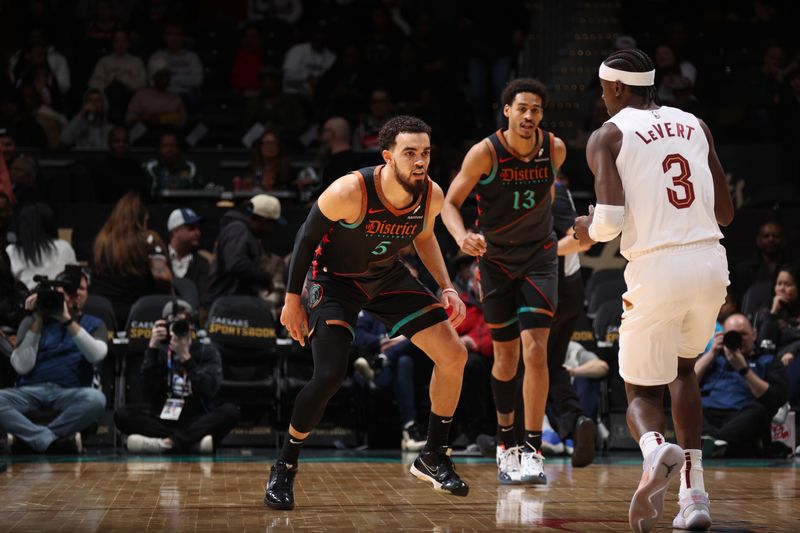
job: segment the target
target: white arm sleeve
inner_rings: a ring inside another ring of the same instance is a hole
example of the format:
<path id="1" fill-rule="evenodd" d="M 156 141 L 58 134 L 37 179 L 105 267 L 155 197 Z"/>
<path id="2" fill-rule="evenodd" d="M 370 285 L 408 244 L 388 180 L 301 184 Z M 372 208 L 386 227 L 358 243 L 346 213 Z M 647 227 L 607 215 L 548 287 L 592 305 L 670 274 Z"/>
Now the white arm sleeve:
<path id="1" fill-rule="evenodd" d="M 40 333 L 36 333 L 28 331 L 21 342 L 13 351 L 10 357 L 10 361 L 12 366 L 17 373 L 21 375 L 25 375 L 32 370 L 36 363 L 38 351 L 38 345 L 41 337 Z"/>
<path id="2" fill-rule="evenodd" d="M 619 235 L 622 230 L 624 219 L 624 206 L 597 204 L 594 210 L 593 220 L 588 229 L 589 237 L 596 242 L 607 242 L 612 240 Z"/>
<path id="3" fill-rule="evenodd" d="M 108 350 L 108 346 L 106 342 L 92 337 L 85 329 L 81 327 L 76 335 L 74 335 L 73 339 L 77 347 L 89 363 L 95 365 L 104 359 Z"/>

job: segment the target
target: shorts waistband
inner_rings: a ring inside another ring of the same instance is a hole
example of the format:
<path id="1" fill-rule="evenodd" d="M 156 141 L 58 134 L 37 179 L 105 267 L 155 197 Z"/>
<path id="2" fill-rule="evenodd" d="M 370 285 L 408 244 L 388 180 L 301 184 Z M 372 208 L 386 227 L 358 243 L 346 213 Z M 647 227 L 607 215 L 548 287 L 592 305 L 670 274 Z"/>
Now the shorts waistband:
<path id="1" fill-rule="evenodd" d="M 666 245 L 629 253 L 628 261 L 632 261 L 646 255 L 668 251 L 681 251 L 699 249 L 714 246 L 719 244 L 719 239 L 708 239 L 706 240 L 698 241 L 691 243 L 676 245 Z"/>

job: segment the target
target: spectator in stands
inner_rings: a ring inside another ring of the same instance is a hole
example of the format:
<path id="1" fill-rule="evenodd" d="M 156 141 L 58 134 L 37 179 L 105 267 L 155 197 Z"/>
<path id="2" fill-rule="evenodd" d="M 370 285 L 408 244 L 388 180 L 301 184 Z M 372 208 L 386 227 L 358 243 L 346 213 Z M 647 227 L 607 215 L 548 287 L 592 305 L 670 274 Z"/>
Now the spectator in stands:
<path id="1" fill-rule="evenodd" d="M 108 298 L 113 305 L 117 324 L 125 325 L 130 308 L 138 298 L 145 295 L 171 292 L 172 288 L 171 284 L 172 276 L 166 256 L 166 247 L 158 234 L 147 229 L 148 213 L 139 196 L 132 192 L 128 192 L 118 201 L 109 217 L 95 238 L 93 249 L 93 291 Z"/>
<path id="2" fill-rule="evenodd" d="M 103 91 L 109 102 L 109 115 L 113 121 L 120 123 L 124 121 L 125 113 L 131 98 L 136 91 L 145 87 L 147 82 L 147 76 L 142 59 L 129 53 L 130 39 L 128 31 L 119 29 L 114 32 L 112 42 L 113 52 L 99 59 L 89 80 L 89 87 Z"/>
<path id="3" fill-rule="evenodd" d="M 130 453 L 181 453 L 196 452 L 209 454 L 238 423 L 239 409 L 231 404 L 214 405 L 222 380 L 222 364 L 220 354 L 213 344 L 195 341 L 193 311 L 188 302 L 177 300 L 166 304 L 162 313 L 163 319 L 155 322 L 141 368 L 140 375 L 150 403 L 149 408 L 132 407 L 125 406 L 116 411 L 114 417 L 117 428 L 127 436 L 127 448 Z"/>
<path id="4" fill-rule="evenodd" d="M 42 65 L 35 69 L 32 79 L 20 86 L 19 91 L 25 106 L 45 134 L 47 150 L 57 150 L 61 148 L 61 137 L 62 131 L 67 124 L 67 118 L 52 107 L 51 93 L 47 85 L 49 77 L 49 67 Z"/>
<path id="5" fill-rule="evenodd" d="M 67 124 L 61 134 L 61 140 L 65 146 L 82 149 L 104 150 L 108 148 L 108 141 L 109 135 L 114 126 L 107 120 L 108 103 L 103 93 L 98 89 L 88 89 L 84 94 L 82 110 Z"/>
<path id="6" fill-rule="evenodd" d="M 285 139 L 291 141 L 297 141 L 298 136 L 306 129 L 306 119 L 305 112 L 296 97 L 285 94 L 281 88 L 281 73 L 276 67 L 266 66 L 258 74 L 260 93 L 247 99 L 243 115 L 243 127 L 249 128 L 256 123 L 261 123 L 265 128 L 275 130 Z"/>
<path id="7" fill-rule="evenodd" d="M 262 59 L 261 33 L 255 25 L 247 25 L 242 34 L 239 45 L 236 51 L 231 72 L 231 87 L 237 92 L 245 96 L 255 96 L 261 89 L 259 74 L 263 66 Z"/>
<path id="8" fill-rule="evenodd" d="M 608 375 L 609 369 L 608 363 L 600 358 L 593 352 L 588 350 L 578 342 L 570 341 L 567 349 L 564 367 L 568 373 L 576 394 L 579 398 L 582 411 L 593 420 L 597 420 L 599 410 L 600 390 L 601 380 Z"/>
<path id="9" fill-rule="evenodd" d="M 75 253 L 71 245 L 58 237 L 55 215 L 50 207 L 43 203 L 34 203 L 23 207 L 20 212 L 17 223 L 17 243 L 8 245 L 6 251 L 10 259 L 11 269 L 14 277 L 24 283 L 29 289 L 33 289 L 38 283 L 32 278 L 37 275 L 46 275 L 51 279 L 64 270 L 65 265 L 77 263 Z"/>
<path id="10" fill-rule="evenodd" d="M 53 78 L 47 82 L 55 99 L 59 95 L 64 95 L 68 93 L 71 87 L 70 70 L 66 58 L 53 47 L 48 45 L 46 36 L 42 30 L 35 29 L 30 32 L 28 42 L 24 48 L 16 52 L 9 62 L 9 71 L 12 80 L 17 87 L 21 86 L 26 79 L 32 79 L 33 70 L 38 66 L 46 65 Z"/>
<path id="11" fill-rule="evenodd" d="M 772 282 L 777 274 L 777 269 L 785 260 L 786 245 L 784 237 L 784 228 L 780 222 L 772 220 L 762 223 L 759 227 L 755 242 L 756 249 L 752 258 L 736 264 L 733 270 L 733 286 L 737 301 L 742 302 L 742 296 L 747 289 L 757 283 Z"/>
<path id="12" fill-rule="evenodd" d="M 388 90 L 379 88 L 371 91 L 368 104 L 368 112 L 362 115 L 354 131 L 353 144 L 358 150 L 378 152 L 378 133 L 383 125 L 390 119 L 394 112 L 392 97 Z"/>
<path id="13" fill-rule="evenodd" d="M 762 65 L 749 76 L 748 104 L 748 119 L 750 123 L 752 133 L 756 136 L 756 140 L 760 140 L 777 137 L 780 120 L 777 114 L 779 107 L 782 85 L 786 67 L 786 50 L 778 44 L 768 44 L 764 51 Z"/>
<path id="14" fill-rule="evenodd" d="M 336 116 L 325 121 L 320 132 L 320 140 L 324 157 L 321 166 L 321 191 L 328 187 L 332 182 L 350 172 L 359 168 L 362 163 L 352 149 L 350 125 L 344 117 Z"/>
<path id="15" fill-rule="evenodd" d="M 467 349 L 468 359 L 465 366 L 461 397 L 456 414 L 461 429 L 470 444 L 475 442 L 479 434 L 489 432 L 494 426 L 487 415 L 487 403 L 491 397 L 489 393 L 489 383 L 493 358 L 493 348 L 490 332 L 482 312 L 478 263 L 470 256 L 469 273 L 466 291 L 460 291 L 460 296 L 466 307 L 466 317 L 455 330 Z"/>
<path id="16" fill-rule="evenodd" d="M 233 294 L 258 295 L 259 291 L 272 289 L 272 274 L 262 267 L 266 251 L 262 242 L 271 232 L 276 221 L 280 221 L 281 207 L 278 198 L 265 194 L 260 194 L 255 196 L 248 202 L 244 211 L 230 210 L 222 218 L 215 251 L 215 258 L 212 264 L 207 304 L 209 308 L 213 301 L 220 296 Z"/>
<path id="17" fill-rule="evenodd" d="M 173 133 L 163 133 L 160 138 L 157 158 L 145 162 L 143 166 L 150 184 L 150 192 L 152 196 L 158 196 L 163 190 L 193 190 L 202 189 L 204 185 L 202 178 L 198 174 L 195 164 L 184 157 L 178 136 Z"/>
<path id="18" fill-rule="evenodd" d="M 8 145 L 15 141 L 21 145 L 25 146 L 45 148 L 47 144 L 47 138 L 43 129 L 34 116 L 32 111 L 18 92 L 11 87 L 0 88 L 0 144 L 5 145 L 7 155 L 9 149 Z"/>
<path id="19" fill-rule="evenodd" d="M 0 250 L 5 251 L 8 245 L 16 242 L 17 237 L 12 227 L 13 219 L 13 202 L 5 191 L 0 191 Z M 4 161 L 0 157 L 0 168 L 4 167 Z M 8 261 L 7 256 L 5 261 Z"/>
<path id="20" fill-rule="evenodd" d="M 350 121 L 354 120 L 364 101 L 368 92 L 368 88 L 374 81 L 364 68 L 361 59 L 361 52 L 357 44 L 351 43 L 344 46 L 334 64 L 319 80 L 314 97 L 315 107 L 319 116 L 344 116 Z"/>
<path id="21" fill-rule="evenodd" d="M 718 453 L 722 453 L 722 447 L 726 447 L 727 454 L 752 456 L 760 454 L 764 442 L 769 443 L 770 433 L 770 421 L 779 408 L 787 399 L 787 378 L 785 369 L 773 351 L 762 350 L 755 346 L 756 334 L 750 322 L 743 314 L 733 314 L 725 321 L 724 332 L 716 335 L 711 349 L 700 356 L 694 366 L 701 388 L 704 422 L 703 433 L 717 441 Z"/>
<path id="22" fill-rule="evenodd" d="M 192 280 L 197 288 L 200 302 L 205 302 L 208 290 L 210 266 L 208 260 L 197 252 L 201 236 L 200 223 L 202 219 L 193 209 L 183 207 L 172 211 L 169 216 L 167 223 L 167 229 L 170 235 L 168 250 L 170 264 L 174 277 Z"/>
<path id="23" fill-rule="evenodd" d="M 283 64 L 283 89 L 288 94 L 297 94 L 308 100 L 313 98 L 318 79 L 332 66 L 336 59 L 336 54 L 327 47 L 328 31 L 327 25 L 322 21 L 318 21 L 310 32 L 310 40 L 292 46 L 285 54 Z"/>
<path id="24" fill-rule="evenodd" d="M 372 383 L 381 390 L 392 392 L 398 407 L 402 433 L 401 446 L 402 451 L 420 451 L 427 441 L 424 428 L 417 422 L 418 416 L 416 404 L 415 375 L 415 359 L 420 360 L 425 357 L 412 343 L 401 335 L 389 339 L 385 326 L 368 312 L 360 311 L 357 319 L 355 337 L 352 345 L 360 356 L 354 363 L 354 368 L 368 383 Z"/>
<path id="25" fill-rule="evenodd" d="M 673 93 L 676 78 L 682 77 L 687 78 L 692 86 L 696 83 L 697 74 L 697 70 L 692 63 L 678 58 L 674 50 L 668 44 L 660 44 L 655 47 L 654 61 L 656 69 L 656 82 L 657 96 L 661 102 L 670 103 L 675 102 L 675 97 Z"/>
<path id="26" fill-rule="evenodd" d="M 268 191 L 276 189 L 286 189 L 290 186 L 289 165 L 289 159 L 284 151 L 278 131 L 268 129 L 253 143 L 252 147 L 250 163 L 244 178 L 243 188 L 248 189 L 256 188 Z"/>
<path id="27" fill-rule="evenodd" d="M 106 399 L 102 391 L 92 388 L 93 368 L 104 359 L 108 351 L 106 327 L 100 319 L 82 312 L 88 293 L 88 277 L 79 270 L 66 270 L 57 277 L 69 286 L 59 290 L 63 295 L 63 302 L 55 300 L 52 307 L 44 301 L 45 295 L 34 293 L 25 300 L 25 310 L 29 315 L 21 322 L 17 336 L 17 346 L 11 354 L 11 364 L 19 375 L 16 388 L 0 389 L 0 427 L 11 436 L 12 450 L 26 451 L 30 449 L 38 453 L 80 453 L 82 446 L 79 432 L 97 420 L 105 407 Z M 42 409 L 53 410 L 59 414 L 46 425 L 35 424 L 24 415 L 29 412 Z"/>
<path id="28" fill-rule="evenodd" d="M 129 156 L 129 138 L 128 129 L 121 127 L 115 127 L 110 130 L 107 141 L 109 149 L 105 155 L 98 160 L 94 160 L 89 166 L 89 175 L 91 180 L 96 202 L 108 204 L 116 204 L 125 193 L 132 191 L 145 198 L 149 198 L 150 190 L 147 177 L 140 161 Z"/>
<path id="29" fill-rule="evenodd" d="M 198 98 L 203 79 L 203 65 L 199 57 L 193 52 L 184 47 L 185 36 L 183 24 L 173 21 L 166 23 L 163 36 L 165 48 L 158 51 L 151 55 L 148 61 L 148 68 L 153 73 L 155 66 L 165 61 L 169 66 L 171 73 L 171 79 L 168 87 L 169 91 L 193 100 Z"/>
<path id="30" fill-rule="evenodd" d="M 151 61 L 148 67 L 152 85 L 138 90 L 131 99 L 127 109 L 126 122 L 130 125 L 141 123 L 148 127 L 160 129 L 166 127 L 183 127 L 187 121 L 187 112 L 181 97 L 168 89 L 170 83 L 171 73 L 169 62 L 162 58 L 158 58 Z"/>
<path id="31" fill-rule="evenodd" d="M 22 205 L 38 201 L 43 197 L 40 180 L 38 178 L 38 168 L 35 160 L 31 157 L 25 154 L 19 154 L 11 160 L 9 171 L 14 195 L 18 205 Z"/>
<path id="32" fill-rule="evenodd" d="M 83 38 L 83 57 L 88 58 L 96 58 L 104 51 L 108 49 L 114 34 L 122 26 L 122 22 L 114 15 L 113 2 L 110 0 L 96 0 L 95 5 L 94 17 L 87 23 Z"/>
<path id="33" fill-rule="evenodd" d="M 800 277 L 800 266 L 796 264 L 786 264 L 779 267 L 775 281 L 772 300 L 770 306 L 759 311 L 756 315 L 755 322 L 757 329 L 759 342 L 768 341 L 768 344 L 775 346 L 776 352 L 787 367 L 800 352 L 800 297 L 798 297 L 798 281 Z"/>

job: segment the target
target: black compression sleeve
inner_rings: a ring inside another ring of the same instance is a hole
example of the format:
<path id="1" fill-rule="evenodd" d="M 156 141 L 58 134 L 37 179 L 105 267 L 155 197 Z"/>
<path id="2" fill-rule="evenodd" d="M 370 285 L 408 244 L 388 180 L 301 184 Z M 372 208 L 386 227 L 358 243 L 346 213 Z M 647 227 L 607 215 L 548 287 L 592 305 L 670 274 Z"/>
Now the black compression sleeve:
<path id="1" fill-rule="evenodd" d="M 324 235 L 334 223 L 323 214 L 315 202 L 307 218 L 297 233 L 289 266 L 289 272 L 287 286 L 287 293 L 301 294 L 307 272 L 313 258 L 315 249 Z"/>

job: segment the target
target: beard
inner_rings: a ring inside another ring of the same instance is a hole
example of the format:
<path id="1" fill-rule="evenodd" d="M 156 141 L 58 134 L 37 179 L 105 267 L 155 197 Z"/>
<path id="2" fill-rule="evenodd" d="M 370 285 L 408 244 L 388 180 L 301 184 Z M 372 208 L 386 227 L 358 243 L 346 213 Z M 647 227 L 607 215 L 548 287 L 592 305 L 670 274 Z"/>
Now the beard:
<path id="1" fill-rule="evenodd" d="M 423 191 L 426 179 L 417 179 L 411 177 L 411 171 L 403 175 L 396 169 L 397 180 L 403 190 L 410 194 L 416 199 Z"/>

